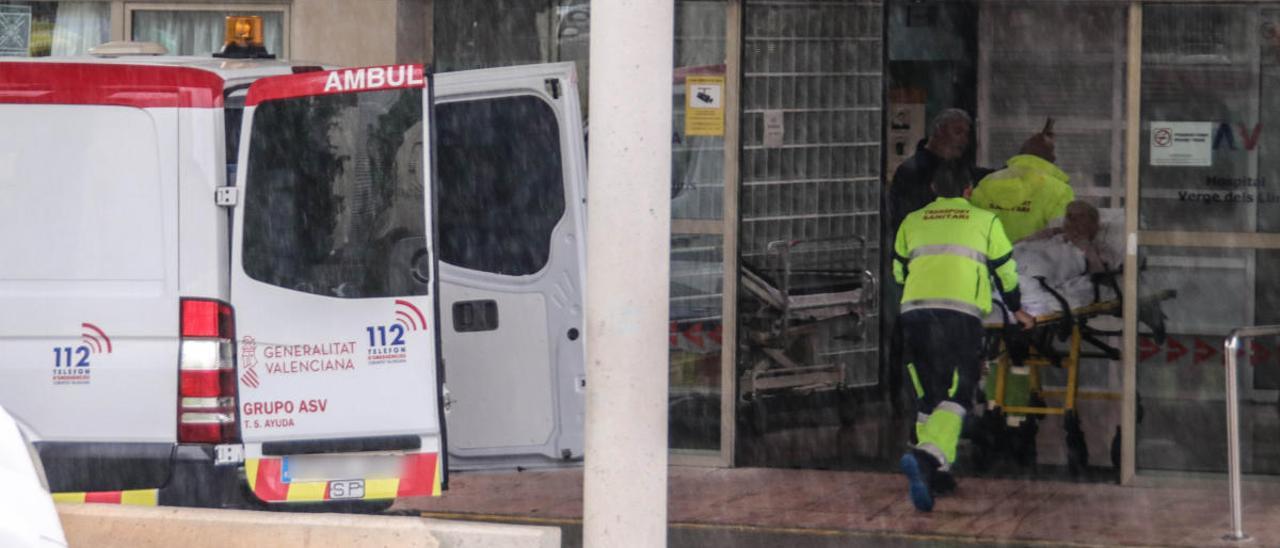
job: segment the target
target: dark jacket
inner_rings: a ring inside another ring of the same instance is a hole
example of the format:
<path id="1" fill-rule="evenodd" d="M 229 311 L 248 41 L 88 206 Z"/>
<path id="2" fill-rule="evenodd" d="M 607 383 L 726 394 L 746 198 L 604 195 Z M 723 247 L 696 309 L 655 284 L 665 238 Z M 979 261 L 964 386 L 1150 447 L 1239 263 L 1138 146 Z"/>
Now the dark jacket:
<path id="1" fill-rule="evenodd" d="M 933 202 L 937 197 L 931 188 L 931 183 L 934 175 L 943 162 L 942 158 L 925 148 L 926 141 L 922 140 L 917 145 L 916 152 L 896 169 L 889 187 L 888 198 L 883 214 L 888 220 L 885 230 L 886 242 L 892 242 L 898 228 L 907 215 Z M 975 184 L 994 170 L 970 166 L 971 183 Z"/>
<path id="2" fill-rule="evenodd" d="M 906 215 L 931 203 L 936 197 L 930 186 L 935 173 L 942 162 L 942 158 L 925 148 L 922 141 L 916 152 L 896 169 L 890 187 L 886 213 L 889 219 L 887 235 L 890 242 Z"/>

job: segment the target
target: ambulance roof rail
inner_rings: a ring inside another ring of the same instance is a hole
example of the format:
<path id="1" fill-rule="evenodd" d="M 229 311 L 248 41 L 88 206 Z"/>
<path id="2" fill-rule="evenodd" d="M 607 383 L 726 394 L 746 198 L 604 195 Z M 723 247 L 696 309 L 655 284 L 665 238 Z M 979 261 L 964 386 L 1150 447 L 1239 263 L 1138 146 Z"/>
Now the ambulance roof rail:
<path id="1" fill-rule="evenodd" d="M 165 55 L 169 53 L 166 47 L 161 44 L 154 42 L 116 41 L 111 41 L 92 47 L 88 50 L 89 54 L 100 57 L 111 57 L 137 55 L 148 55 L 152 56 Z"/>

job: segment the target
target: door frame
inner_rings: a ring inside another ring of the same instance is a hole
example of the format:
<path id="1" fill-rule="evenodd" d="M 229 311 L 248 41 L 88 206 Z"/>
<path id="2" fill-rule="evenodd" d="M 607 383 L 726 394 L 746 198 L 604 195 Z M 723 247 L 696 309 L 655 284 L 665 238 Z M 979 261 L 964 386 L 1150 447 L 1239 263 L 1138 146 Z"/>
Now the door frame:
<path id="1" fill-rule="evenodd" d="M 736 402 L 737 386 L 736 365 L 738 265 L 738 244 L 740 169 L 740 103 L 743 0 L 726 0 L 726 22 L 725 51 L 723 209 L 721 220 L 672 220 L 672 234 L 700 234 L 722 236 L 722 307 L 721 311 L 722 341 L 720 359 L 720 422 L 718 451 L 668 449 L 670 465 L 732 468 L 735 460 L 736 432 Z"/>
<path id="2" fill-rule="evenodd" d="M 1125 237 L 1126 247 L 1124 261 L 1122 316 L 1123 320 L 1121 440 L 1121 485 L 1132 485 L 1135 476 L 1136 432 L 1136 395 L 1137 385 L 1136 352 L 1138 342 L 1137 325 L 1137 295 L 1138 277 L 1137 240 L 1139 192 L 1140 131 L 1126 131 L 1125 136 Z M 1142 15 L 1142 2 L 1131 2 L 1128 11 L 1125 108 L 1126 128 L 1139 128 L 1141 107 Z"/>

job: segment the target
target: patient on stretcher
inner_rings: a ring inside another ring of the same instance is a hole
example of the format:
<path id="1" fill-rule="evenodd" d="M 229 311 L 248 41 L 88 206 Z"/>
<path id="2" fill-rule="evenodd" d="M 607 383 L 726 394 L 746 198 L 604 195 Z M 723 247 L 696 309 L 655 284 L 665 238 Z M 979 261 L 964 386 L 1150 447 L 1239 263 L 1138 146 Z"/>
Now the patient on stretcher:
<path id="1" fill-rule="evenodd" d="M 1068 205 L 1062 226 L 1048 228 L 1015 244 L 1013 253 L 1017 266 L 1023 309 L 1034 316 L 1060 311 L 1062 305 L 1053 292 L 1065 298 L 1071 309 L 1094 303 L 1096 298 L 1102 300 L 1117 298 L 1114 290 L 1104 285 L 1096 291 L 1093 274 L 1118 272 L 1123 262 L 1123 210 L 1111 209 L 1101 212 L 1088 202 L 1077 200 Z M 987 323 L 999 323 L 1003 316 L 1001 307 L 995 307 Z M 994 298 L 999 300 L 999 291 L 994 291 Z"/>

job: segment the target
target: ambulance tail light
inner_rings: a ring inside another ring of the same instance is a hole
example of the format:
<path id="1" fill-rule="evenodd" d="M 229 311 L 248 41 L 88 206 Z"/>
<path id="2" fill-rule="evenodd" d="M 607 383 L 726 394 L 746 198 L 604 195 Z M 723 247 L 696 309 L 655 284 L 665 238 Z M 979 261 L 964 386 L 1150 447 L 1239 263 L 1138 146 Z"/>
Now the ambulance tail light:
<path id="1" fill-rule="evenodd" d="M 180 321 L 178 439 L 179 443 L 231 443 L 239 441 L 237 391 L 235 368 L 234 316 L 230 305 L 216 300 L 204 299 L 181 299 Z"/>

